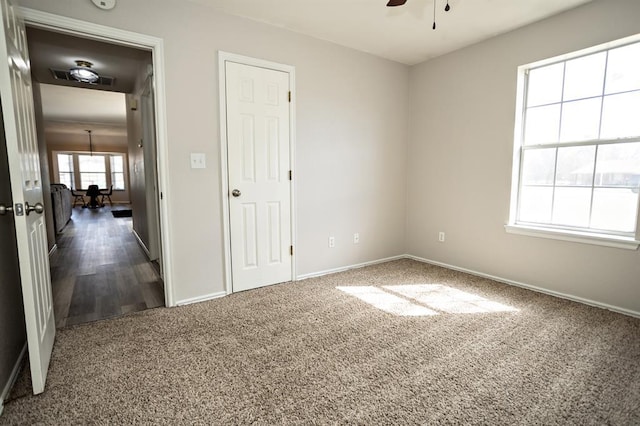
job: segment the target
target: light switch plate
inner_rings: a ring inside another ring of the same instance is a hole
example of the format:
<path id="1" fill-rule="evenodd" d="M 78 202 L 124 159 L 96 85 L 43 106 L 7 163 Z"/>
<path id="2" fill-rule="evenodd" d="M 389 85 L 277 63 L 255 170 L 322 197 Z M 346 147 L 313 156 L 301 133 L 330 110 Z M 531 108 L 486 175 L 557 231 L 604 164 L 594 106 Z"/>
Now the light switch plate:
<path id="1" fill-rule="evenodd" d="M 194 169 L 202 169 L 206 168 L 206 157 L 204 153 L 191 153 L 191 168 Z"/>

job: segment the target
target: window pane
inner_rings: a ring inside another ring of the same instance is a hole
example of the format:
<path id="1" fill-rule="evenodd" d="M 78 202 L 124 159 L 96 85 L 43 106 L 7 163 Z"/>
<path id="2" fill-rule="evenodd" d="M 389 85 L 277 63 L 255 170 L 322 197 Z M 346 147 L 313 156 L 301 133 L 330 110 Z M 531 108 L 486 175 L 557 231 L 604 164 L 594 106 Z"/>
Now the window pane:
<path id="1" fill-rule="evenodd" d="M 608 57 L 606 84 L 606 94 L 640 89 L 640 43 L 626 46 L 611 50 Z"/>
<path id="2" fill-rule="evenodd" d="M 80 172 L 105 172 L 106 168 L 105 163 L 105 157 L 101 155 L 92 155 L 94 156 L 86 155 L 78 155 Z"/>
<path id="3" fill-rule="evenodd" d="M 596 149 L 595 146 L 580 146 L 576 147 L 569 147 L 559 148 L 558 153 L 556 177 L 556 185 L 563 186 L 591 186 L 593 182 L 593 175 Z"/>
<path id="4" fill-rule="evenodd" d="M 124 183 L 124 174 L 122 173 L 112 173 L 112 179 L 113 189 L 121 190 L 125 190 Z"/>
<path id="5" fill-rule="evenodd" d="M 603 93 L 604 75 L 606 58 L 606 51 L 571 60 L 566 62 L 566 67 L 564 85 L 564 93 L 563 100 L 565 101 L 597 96 L 601 96 Z"/>
<path id="6" fill-rule="evenodd" d="M 621 144 L 603 145 L 598 148 L 598 155 L 595 186 L 621 186 L 638 188 L 640 185 L 640 143 L 629 143 L 627 144 Z"/>
<path id="7" fill-rule="evenodd" d="M 123 166 L 123 156 L 119 155 L 111 155 L 111 171 L 114 172 L 122 172 L 124 171 Z"/>
<path id="8" fill-rule="evenodd" d="M 591 188 L 569 188 L 557 187 L 554 196 L 552 224 L 564 225 L 576 227 L 589 227 L 589 214 L 591 202 Z"/>
<path id="9" fill-rule="evenodd" d="M 533 106 L 560 102 L 561 100 L 563 78 L 564 64 L 560 63 L 530 70 L 528 80 L 527 106 Z"/>
<path id="10" fill-rule="evenodd" d="M 72 172 L 73 170 L 73 156 L 70 154 L 57 154 L 58 162 L 58 168 L 59 172 Z"/>
<path id="11" fill-rule="evenodd" d="M 560 118 L 560 104 L 547 106 L 531 108 L 527 109 L 526 114 L 525 135 L 524 140 L 526 145 L 535 144 L 554 143 L 558 141 L 559 126 Z"/>
<path id="12" fill-rule="evenodd" d="M 630 189 L 611 189 L 595 188 L 594 194 L 591 224 L 592 228 L 615 231 L 626 232 L 634 232 L 636 227 L 638 196 L 638 192 Z"/>
<path id="13" fill-rule="evenodd" d="M 555 158 L 556 152 L 556 148 L 548 148 L 544 149 L 530 149 L 524 151 L 524 155 L 522 169 L 522 181 L 523 185 L 553 185 L 554 179 Z"/>
<path id="14" fill-rule="evenodd" d="M 111 154 L 110 158 L 111 164 L 111 184 L 113 185 L 113 189 L 121 190 L 125 190 L 124 181 L 124 156 L 117 154 Z"/>
<path id="15" fill-rule="evenodd" d="M 101 190 L 106 188 L 106 173 L 81 173 L 80 175 L 81 181 L 81 185 L 83 189 L 87 189 L 91 185 L 98 185 Z"/>
<path id="16" fill-rule="evenodd" d="M 59 183 L 65 184 L 68 188 L 73 188 L 73 178 L 72 180 L 73 175 L 72 173 L 68 173 L 62 172 L 60 173 L 59 174 Z"/>
<path id="17" fill-rule="evenodd" d="M 543 223 L 549 223 L 551 218 L 551 212 L 553 189 L 552 187 L 532 187 L 522 186 L 520 193 L 519 220 L 524 222 Z"/>
<path id="18" fill-rule="evenodd" d="M 568 102 L 563 104 L 560 141 L 565 142 L 591 140 L 597 139 L 599 131 L 601 106 L 602 98 L 591 99 Z"/>
<path id="19" fill-rule="evenodd" d="M 611 139 L 638 136 L 640 136 L 640 91 L 621 94 L 605 96 L 603 103 L 601 139 Z"/>

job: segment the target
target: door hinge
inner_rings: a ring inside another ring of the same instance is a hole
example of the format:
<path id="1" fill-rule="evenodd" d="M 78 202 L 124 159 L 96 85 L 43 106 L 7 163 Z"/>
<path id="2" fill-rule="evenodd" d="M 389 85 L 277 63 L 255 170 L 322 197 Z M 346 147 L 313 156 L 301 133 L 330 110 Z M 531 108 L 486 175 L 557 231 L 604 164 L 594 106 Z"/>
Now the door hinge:
<path id="1" fill-rule="evenodd" d="M 288 101 L 291 102 L 291 98 L 292 94 L 291 96 L 291 91 L 289 91 L 288 94 Z"/>
<path id="2" fill-rule="evenodd" d="M 291 245 L 290 248 L 290 255 L 293 256 L 293 245 Z"/>
<path id="3" fill-rule="evenodd" d="M 292 170 L 289 170 L 289 179 L 291 182 L 292 178 Z"/>

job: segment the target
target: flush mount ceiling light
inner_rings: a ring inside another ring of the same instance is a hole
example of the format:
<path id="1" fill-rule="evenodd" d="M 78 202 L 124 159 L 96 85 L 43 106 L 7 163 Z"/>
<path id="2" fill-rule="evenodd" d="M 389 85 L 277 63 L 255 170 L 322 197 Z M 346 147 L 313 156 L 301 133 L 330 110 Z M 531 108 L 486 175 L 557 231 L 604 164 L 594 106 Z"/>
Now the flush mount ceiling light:
<path id="1" fill-rule="evenodd" d="M 74 67 L 69 70 L 69 74 L 76 80 L 80 82 L 87 83 L 94 83 L 100 79 L 98 73 L 91 69 L 93 63 L 83 60 L 75 60 L 77 67 Z"/>
<path id="2" fill-rule="evenodd" d="M 116 4 L 116 0 L 91 0 L 94 5 L 101 9 L 106 10 L 110 10 L 114 8 Z"/>

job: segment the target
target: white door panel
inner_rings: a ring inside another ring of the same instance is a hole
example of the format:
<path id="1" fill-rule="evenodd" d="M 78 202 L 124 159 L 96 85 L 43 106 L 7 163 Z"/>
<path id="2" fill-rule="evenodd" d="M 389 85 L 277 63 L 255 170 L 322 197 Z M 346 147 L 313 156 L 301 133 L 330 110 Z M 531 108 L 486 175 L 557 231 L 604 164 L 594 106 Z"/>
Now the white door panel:
<path id="1" fill-rule="evenodd" d="M 289 178 L 290 165 L 289 102 L 289 73 L 227 61 L 225 65 L 226 80 L 227 136 L 229 195 L 229 213 L 231 240 L 231 254 L 233 291 L 239 291 L 291 280 L 291 182 Z M 231 195 L 233 190 L 238 190 L 240 194 L 236 196 Z"/>
<path id="2" fill-rule="evenodd" d="M 0 61 L 5 65 L 0 67 L 0 94 L 13 200 L 17 244 L 25 315 L 32 382 L 34 394 L 43 393 L 55 335 L 55 331 L 45 223 L 43 214 L 27 208 L 42 205 L 43 201 L 35 123 L 31 81 L 24 24 L 17 16 L 15 7 L 10 0 L 0 0 L 2 5 L 2 21 L 3 29 L 0 33 Z"/>

